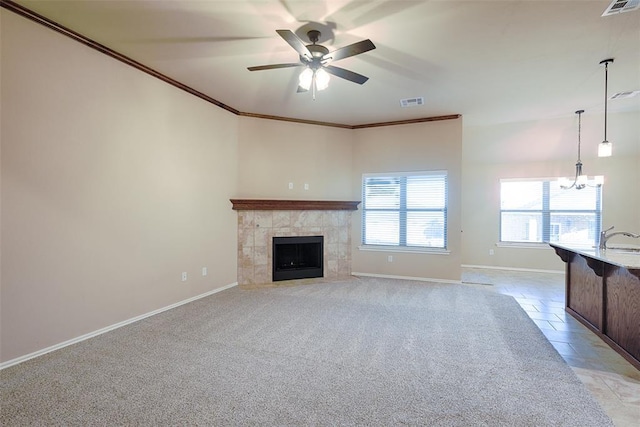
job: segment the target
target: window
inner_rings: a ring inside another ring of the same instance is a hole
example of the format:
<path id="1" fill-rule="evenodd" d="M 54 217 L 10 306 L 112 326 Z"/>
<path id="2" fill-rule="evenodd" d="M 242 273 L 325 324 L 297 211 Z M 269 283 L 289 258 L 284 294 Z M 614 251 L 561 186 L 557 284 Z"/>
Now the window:
<path id="1" fill-rule="evenodd" d="M 362 241 L 364 245 L 441 248 L 447 248 L 447 173 L 443 171 L 436 172 L 424 172 L 381 174 L 363 174 Z"/>
<path id="2" fill-rule="evenodd" d="M 567 190 L 561 189 L 557 181 L 542 179 L 532 180 L 501 180 L 501 209 L 500 242 L 549 242 L 585 246 L 592 246 L 596 244 L 601 228 L 601 202 L 602 188 L 588 186 L 579 190 L 573 189 Z M 595 185 L 595 181 L 588 184 Z"/>

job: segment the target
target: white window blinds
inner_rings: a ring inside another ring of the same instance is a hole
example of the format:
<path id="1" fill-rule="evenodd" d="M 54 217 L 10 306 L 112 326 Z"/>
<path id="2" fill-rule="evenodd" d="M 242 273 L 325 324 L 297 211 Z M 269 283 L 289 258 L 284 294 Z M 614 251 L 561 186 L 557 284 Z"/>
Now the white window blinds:
<path id="1" fill-rule="evenodd" d="M 381 174 L 363 174 L 362 198 L 363 202 L 362 241 L 366 245 L 446 248 L 447 244 L 446 234 L 447 224 L 447 173 L 442 171 L 424 172 Z"/>

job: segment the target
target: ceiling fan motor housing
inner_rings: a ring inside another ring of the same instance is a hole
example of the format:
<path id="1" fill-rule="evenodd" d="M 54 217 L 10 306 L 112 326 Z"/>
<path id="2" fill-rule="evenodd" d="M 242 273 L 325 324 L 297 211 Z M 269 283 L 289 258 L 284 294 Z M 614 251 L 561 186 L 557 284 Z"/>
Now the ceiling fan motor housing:
<path id="1" fill-rule="evenodd" d="M 312 43 L 313 44 L 317 43 L 321 35 L 321 32 L 317 30 L 311 30 L 307 32 L 307 35 L 309 39 Z"/>
<path id="2" fill-rule="evenodd" d="M 329 52 L 329 49 L 321 45 L 311 44 L 313 45 L 308 45 L 306 46 L 307 48 L 311 53 L 314 59 L 319 58 L 320 58 Z"/>
<path id="3" fill-rule="evenodd" d="M 321 60 L 330 50 L 324 46 L 316 44 L 321 34 L 318 30 L 310 30 L 307 34 L 312 44 L 306 46 L 312 56 L 311 62 L 308 58 L 306 58 L 300 54 L 300 58 L 301 62 L 308 64 L 311 68 L 316 69 L 320 68 L 323 64 L 322 65 Z"/>

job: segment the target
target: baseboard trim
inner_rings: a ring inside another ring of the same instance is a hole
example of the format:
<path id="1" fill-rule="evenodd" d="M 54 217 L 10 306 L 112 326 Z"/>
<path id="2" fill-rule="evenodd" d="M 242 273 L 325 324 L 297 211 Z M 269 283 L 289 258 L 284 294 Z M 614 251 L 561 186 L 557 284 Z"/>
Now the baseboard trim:
<path id="1" fill-rule="evenodd" d="M 437 282 L 441 283 L 460 284 L 462 283 L 461 280 L 454 280 L 434 278 L 418 277 L 409 276 L 393 275 L 373 274 L 371 273 L 355 272 L 350 273 L 354 276 L 372 277 L 379 278 L 395 279 L 416 281 Z"/>
<path id="2" fill-rule="evenodd" d="M 563 274 L 566 272 L 563 270 L 555 270 L 533 269 L 526 268 L 504 267 L 494 266 L 476 265 L 472 265 L 462 264 L 461 267 L 466 268 L 492 269 L 497 270 L 517 271 L 528 272 L 548 273 L 559 274 Z"/>
<path id="3" fill-rule="evenodd" d="M 37 351 L 8 361 L 0 363 L 0 370 L 13 366 L 26 361 L 80 342 L 136 322 L 163 312 L 211 295 L 236 286 L 239 284 L 235 282 L 230 284 L 181 301 L 170 305 L 132 318 L 103 328 Z"/>

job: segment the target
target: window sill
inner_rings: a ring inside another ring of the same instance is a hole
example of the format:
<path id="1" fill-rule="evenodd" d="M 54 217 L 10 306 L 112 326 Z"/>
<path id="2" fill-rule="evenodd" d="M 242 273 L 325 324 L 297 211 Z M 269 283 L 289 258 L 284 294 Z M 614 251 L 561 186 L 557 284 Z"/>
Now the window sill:
<path id="1" fill-rule="evenodd" d="M 450 251 L 446 249 L 439 248 L 417 247 L 406 247 L 392 246 L 370 245 L 361 245 L 357 248 L 362 251 L 386 252 L 407 253 L 421 253 L 441 255 L 449 255 Z"/>
<path id="2" fill-rule="evenodd" d="M 496 247 L 512 248 L 533 249 L 551 249 L 547 242 L 533 242 L 529 243 L 525 242 L 496 242 Z"/>
<path id="3" fill-rule="evenodd" d="M 513 248 L 536 249 L 551 249 L 548 243 L 555 243 L 563 245 L 569 245 L 572 247 L 585 249 L 589 250 L 595 247 L 593 244 L 579 244 L 573 243 L 551 242 L 534 242 L 530 243 L 524 242 L 498 242 L 494 245 L 497 247 Z"/>

